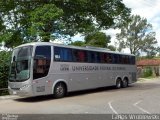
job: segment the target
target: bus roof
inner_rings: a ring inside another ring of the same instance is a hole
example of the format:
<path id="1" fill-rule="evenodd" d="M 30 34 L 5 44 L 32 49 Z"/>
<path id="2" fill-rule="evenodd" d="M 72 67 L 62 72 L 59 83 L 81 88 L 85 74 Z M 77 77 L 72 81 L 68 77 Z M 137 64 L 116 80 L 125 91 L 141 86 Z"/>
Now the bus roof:
<path id="1" fill-rule="evenodd" d="M 113 53 L 114 55 L 114 53 L 117 54 L 126 55 L 135 56 L 135 55 L 127 53 L 118 52 L 114 51 L 111 51 L 106 48 L 94 47 L 90 46 L 86 46 L 82 47 L 69 45 L 58 44 L 49 42 L 33 42 L 29 43 L 23 44 L 22 45 L 15 47 L 17 48 L 31 45 L 34 46 L 44 45 L 55 46 L 63 47 L 68 48 L 79 49 L 83 50 L 87 50 L 101 52 Z"/>

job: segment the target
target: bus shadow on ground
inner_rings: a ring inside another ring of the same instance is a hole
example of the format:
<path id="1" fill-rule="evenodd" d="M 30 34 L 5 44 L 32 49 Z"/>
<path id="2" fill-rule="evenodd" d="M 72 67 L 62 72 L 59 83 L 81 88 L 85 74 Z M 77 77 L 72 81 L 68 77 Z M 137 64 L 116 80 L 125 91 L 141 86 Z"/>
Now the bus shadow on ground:
<path id="1" fill-rule="evenodd" d="M 90 94 L 102 92 L 114 91 L 113 92 L 118 90 L 114 88 L 116 87 L 115 86 L 111 86 L 109 87 L 105 87 L 93 89 L 79 91 L 67 93 L 69 94 L 63 98 L 59 98 L 62 99 L 72 97 L 80 96 Z M 20 98 L 14 99 L 15 101 L 22 102 L 38 102 L 45 101 L 54 100 L 55 99 L 56 100 L 53 95 L 45 95 L 43 96 L 30 97 L 24 98 Z"/>

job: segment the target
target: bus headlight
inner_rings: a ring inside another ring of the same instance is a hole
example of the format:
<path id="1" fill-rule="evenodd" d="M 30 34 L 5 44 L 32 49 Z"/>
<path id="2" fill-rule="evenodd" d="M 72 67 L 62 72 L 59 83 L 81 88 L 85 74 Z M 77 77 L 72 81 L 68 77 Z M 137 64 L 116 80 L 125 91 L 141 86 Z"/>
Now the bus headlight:
<path id="1" fill-rule="evenodd" d="M 22 90 L 27 88 L 31 85 L 27 84 L 22 87 L 19 89 Z"/>

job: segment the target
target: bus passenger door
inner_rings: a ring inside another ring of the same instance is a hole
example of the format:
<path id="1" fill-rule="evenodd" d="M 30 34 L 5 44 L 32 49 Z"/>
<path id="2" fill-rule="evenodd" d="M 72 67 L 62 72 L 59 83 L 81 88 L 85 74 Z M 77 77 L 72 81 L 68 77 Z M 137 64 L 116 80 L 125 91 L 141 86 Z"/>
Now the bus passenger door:
<path id="1" fill-rule="evenodd" d="M 49 46 L 37 46 L 35 52 L 34 62 L 33 71 L 33 90 L 35 95 L 43 95 L 48 94 L 49 90 L 48 85 L 48 75 L 50 67 L 51 57 L 51 47 Z"/>

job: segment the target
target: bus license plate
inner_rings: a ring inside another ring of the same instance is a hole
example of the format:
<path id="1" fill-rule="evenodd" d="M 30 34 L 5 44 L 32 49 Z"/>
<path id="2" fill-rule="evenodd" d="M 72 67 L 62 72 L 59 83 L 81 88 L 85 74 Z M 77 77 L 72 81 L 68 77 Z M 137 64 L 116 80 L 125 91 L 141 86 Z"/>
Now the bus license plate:
<path id="1" fill-rule="evenodd" d="M 15 91 L 13 91 L 13 94 L 16 95 L 18 93 Z"/>

